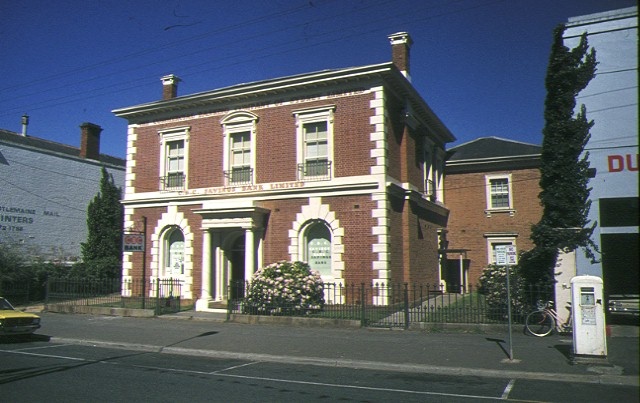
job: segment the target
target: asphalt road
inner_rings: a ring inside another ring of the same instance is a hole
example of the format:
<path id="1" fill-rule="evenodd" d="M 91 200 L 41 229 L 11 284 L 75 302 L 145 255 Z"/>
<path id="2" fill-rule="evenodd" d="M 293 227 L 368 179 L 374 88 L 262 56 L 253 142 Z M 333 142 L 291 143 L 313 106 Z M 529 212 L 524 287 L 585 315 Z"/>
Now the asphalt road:
<path id="1" fill-rule="evenodd" d="M 428 401 L 451 402 L 509 401 L 604 402 L 610 401 L 625 402 L 637 401 L 638 393 L 636 387 L 504 379 L 492 377 L 439 375 L 278 363 L 231 359 L 219 359 L 74 344 L 61 344 L 49 342 L 44 338 L 36 338 L 28 341 L 6 340 L 0 347 L 0 395 L 5 402 L 108 402 L 145 401 L 164 402 L 186 401 L 195 402 L 317 402 L 340 401 L 371 402 L 421 402 Z"/>
<path id="2" fill-rule="evenodd" d="M 312 402 L 321 401 L 396 402 L 430 401 L 449 402 L 472 401 L 636 402 L 640 400 L 637 382 L 629 382 L 630 376 L 637 380 L 637 366 L 624 368 L 626 376 L 601 377 L 589 375 L 592 368 L 566 364 L 562 352 L 565 340 L 517 337 L 520 363 L 504 364 L 504 353 L 493 337 L 470 334 L 425 334 L 418 332 L 376 332 L 359 330 L 313 329 L 280 326 L 244 325 L 186 320 L 143 319 L 79 315 L 43 314 L 43 328 L 31 339 L 0 339 L 0 401 L 63 402 L 165 401 L 216 402 Z M 638 354 L 637 338 L 615 339 L 616 353 Z M 551 362 L 559 373 L 548 371 Z M 607 369 L 620 369 L 611 365 Z"/>

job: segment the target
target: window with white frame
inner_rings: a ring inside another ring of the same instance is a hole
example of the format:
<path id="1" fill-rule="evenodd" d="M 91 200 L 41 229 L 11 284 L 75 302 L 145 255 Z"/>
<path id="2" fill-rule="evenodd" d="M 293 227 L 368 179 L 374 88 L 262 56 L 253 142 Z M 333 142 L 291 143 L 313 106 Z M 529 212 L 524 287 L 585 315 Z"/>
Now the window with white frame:
<path id="1" fill-rule="evenodd" d="M 423 144 L 424 175 L 425 179 L 425 194 L 430 200 L 434 200 L 436 196 L 436 185 L 434 173 L 434 156 L 433 143 L 428 139 L 424 137 Z"/>
<path id="2" fill-rule="evenodd" d="M 516 245 L 516 236 L 501 236 L 497 237 L 493 236 L 487 236 L 487 250 L 488 264 L 496 264 L 496 247 L 505 246 Z"/>
<path id="3" fill-rule="evenodd" d="M 317 221 L 309 225 L 306 229 L 304 238 L 305 246 L 305 258 L 308 262 L 311 269 L 317 271 L 322 275 L 327 276 L 331 275 L 332 250 L 331 245 L 331 233 L 325 222 L 321 221 Z"/>
<path id="4" fill-rule="evenodd" d="M 224 151 L 224 173 L 226 181 L 226 185 L 246 185 L 254 183 L 255 151 L 255 145 L 256 125 L 258 117 L 252 113 L 242 111 L 238 112 L 234 112 L 226 116 L 222 121 L 225 136 Z"/>
<path id="5" fill-rule="evenodd" d="M 489 175 L 485 176 L 486 186 L 487 208 L 489 210 L 509 210 L 513 209 L 511 175 Z"/>
<path id="6" fill-rule="evenodd" d="M 189 132 L 189 128 L 177 128 L 160 132 L 161 150 L 160 183 L 161 190 L 165 190 L 169 191 L 176 190 L 182 190 L 186 188 L 187 168 L 187 160 L 188 158 L 187 147 Z"/>
<path id="7" fill-rule="evenodd" d="M 165 232 L 163 245 L 164 259 L 164 277 L 178 278 L 184 275 L 184 236 L 180 228 L 174 227 Z"/>
<path id="8" fill-rule="evenodd" d="M 331 168 L 333 157 L 332 141 L 333 139 L 333 118 L 335 105 L 323 107 L 293 111 L 296 119 L 298 149 L 297 156 L 299 180 L 318 179 L 330 179 L 332 176 Z"/>

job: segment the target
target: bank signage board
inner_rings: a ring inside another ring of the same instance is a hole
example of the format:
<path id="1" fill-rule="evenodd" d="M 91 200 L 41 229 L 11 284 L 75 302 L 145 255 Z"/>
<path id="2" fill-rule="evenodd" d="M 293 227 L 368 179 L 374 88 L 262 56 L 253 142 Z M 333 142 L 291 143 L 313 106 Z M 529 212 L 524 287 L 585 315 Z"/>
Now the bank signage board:
<path id="1" fill-rule="evenodd" d="M 123 233 L 123 252 L 145 252 L 145 239 L 144 234 L 140 233 Z"/>

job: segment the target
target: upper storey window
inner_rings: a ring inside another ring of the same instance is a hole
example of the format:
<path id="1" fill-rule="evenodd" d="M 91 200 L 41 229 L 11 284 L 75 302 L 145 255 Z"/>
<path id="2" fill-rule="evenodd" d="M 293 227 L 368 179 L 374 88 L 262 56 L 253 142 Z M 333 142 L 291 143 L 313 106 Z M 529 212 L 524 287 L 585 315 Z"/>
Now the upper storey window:
<path id="1" fill-rule="evenodd" d="M 189 128 L 176 128 L 160 132 L 161 150 L 160 183 L 160 190 L 171 191 L 183 190 L 186 188 L 187 168 L 187 161 L 188 157 L 187 148 L 189 133 Z"/>
<path id="2" fill-rule="evenodd" d="M 296 119 L 297 135 L 297 144 L 298 180 L 322 180 L 331 179 L 332 175 L 331 168 L 333 157 L 333 151 L 332 147 L 333 139 L 333 118 L 335 106 L 329 106 L 295 111 L 294 115 Z"/>
<path id="3" fill-rule="evenodd" d="M 258 117 L 252 113 L 240 111 L 241 112 L 233 112 L 226 116 L 221 122 L 223 124 L 225 137 L 224 146 L 224 167 L 225 185 L 229 186 L 236 185 L 249 185 L 254 183 L 255 150 L 256 125 Z"/>
<path id="4" fill-rule="evenodd" d="M 487 212 L 506 211 L 513 212 L 513 204 L 512 185 L 511 174 L 506 174 L 504 175 L 489 175 L 485 176 Z"/>
<path id="5" fill-rule="evenodd" d="M 427 137 L 424 136 L 422 146 L 423 153 L 424 175 L 425 180 L 424 189 L 425 195 L 430 201 L 442 203 L 444 201 L 443 192 L 444 150 L 434 144 L 434 142 Z"/>

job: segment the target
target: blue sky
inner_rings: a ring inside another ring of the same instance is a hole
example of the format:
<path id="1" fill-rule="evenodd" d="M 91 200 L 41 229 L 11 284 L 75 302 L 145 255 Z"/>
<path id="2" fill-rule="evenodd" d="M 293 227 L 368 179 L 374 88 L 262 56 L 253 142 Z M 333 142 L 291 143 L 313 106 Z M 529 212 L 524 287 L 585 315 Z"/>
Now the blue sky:
<path id="1" fill-rule="evenodd" d="M 110 110 L 161 99 L 161 76 L 172 73 L 181 77 L 179 96 L 242 83 L 321 70 L 388 62 L 391 54 L 387 34 L 407 30 L 415 41 L 411 51 L 412 83 L 458 139 L 451 146 L 489 135 L 540 144 L 543 124 L 544 79 L 554 27 L 571 17 L 637 5 L 635 0 L 245 0 L 228 1 L 206 0 L 81 0 L 0 0 L 0 128 L 20 132 L 22 114 L 30 115 L 29 135 L 79 146 L 79 124 L 90 121 L 103 127 L 101 152 L 124 158 L 126 142 L 126 121 L 114 116 Z"/>

